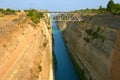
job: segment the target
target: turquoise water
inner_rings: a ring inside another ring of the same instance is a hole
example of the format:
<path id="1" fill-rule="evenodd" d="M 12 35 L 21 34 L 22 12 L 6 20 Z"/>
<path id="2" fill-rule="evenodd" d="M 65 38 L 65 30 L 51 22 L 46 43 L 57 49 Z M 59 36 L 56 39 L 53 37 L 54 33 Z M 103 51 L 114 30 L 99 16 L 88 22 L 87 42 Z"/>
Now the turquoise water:
<path id="1" fill-rule="evenodd" d="M 74 66 L 73 65 L 72 61 L 70 57 L 67 49 L 64 42 L 60 31 L 59 31 L 55 22 L 53 22 L 53 30 L 54 44 L 54 51 L 56 56 L 57 62 L 57 67 L 56 76 L 56 80 L 80 80 Z"/>

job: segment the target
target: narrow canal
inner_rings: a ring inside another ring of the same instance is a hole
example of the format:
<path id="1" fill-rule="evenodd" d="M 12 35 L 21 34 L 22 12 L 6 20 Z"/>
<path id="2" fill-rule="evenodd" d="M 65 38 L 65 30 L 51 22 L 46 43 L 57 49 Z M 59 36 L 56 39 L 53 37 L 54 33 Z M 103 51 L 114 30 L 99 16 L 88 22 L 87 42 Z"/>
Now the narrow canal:
<path id="1" fill-rule="evenodd" d="M 74 66 L 73 65 L 72 61 L 70 57 L 67 49 L 64 42 L 60 31 L 59 31 L 55 22 L 51 23 L 53 24 L 53 30 L 54 44 L 54 51 L 56 56 L 57 62 L 57 67 L 56 76 L 56 80 L 80 80 Z"/>

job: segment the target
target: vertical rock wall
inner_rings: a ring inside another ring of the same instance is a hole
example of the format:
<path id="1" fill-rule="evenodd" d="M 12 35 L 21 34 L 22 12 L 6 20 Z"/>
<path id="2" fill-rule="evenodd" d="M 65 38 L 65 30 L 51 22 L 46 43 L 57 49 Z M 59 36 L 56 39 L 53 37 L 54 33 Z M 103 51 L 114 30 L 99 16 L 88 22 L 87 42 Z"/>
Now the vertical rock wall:
<path id="1" fill-rule="evenodd" d="M 100 16 L 95 16 L 85 17 L 84 21 L 80 22 L 57 22 L 59 29 L 63 31 L 63 36 L 67 46 L 72 56 L 79 67 L 83 73 L 87 80 L 119 80 L 120 78 L 119 76 L 120 72 L 119 68 L 117 67 L 120 67 L 120 62 L 119 52 L 120 54 L 119 37 L 120 29 L 118 25 L 120 25 L 118 22 L 120 19 L 120 18 L 112 15 L 98 15 Z M 108 22 L 113 22 L 111 23 Z"/>

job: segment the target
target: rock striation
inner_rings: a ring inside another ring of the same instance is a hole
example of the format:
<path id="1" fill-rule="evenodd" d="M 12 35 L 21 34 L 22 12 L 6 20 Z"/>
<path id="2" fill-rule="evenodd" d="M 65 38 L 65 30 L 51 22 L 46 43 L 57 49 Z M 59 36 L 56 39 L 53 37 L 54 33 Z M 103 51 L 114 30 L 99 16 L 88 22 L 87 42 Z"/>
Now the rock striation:
<path id="1" fill-rule="evenodd" d="M 39 23 L 37 25 L 35 24 L 25 15 L 19 16 L 21 15 L 14 15 L 18 17 L 16 17 L 13 19 L 10 18 L 5 20 L 1 20 L 0 23 L 0 80 L 54 80 L 53 75 L 53 69 L 52 52 L 52 27 L 49 15 L 47 15 L 45 19 L 41 19 Z M 7 18 L 5 17 L 0 17 L 3 18 Z"/>
<path id="2" fill-rule="evenodd" d="M 81 78 L 83 78 L 86 80 L 120 80 L 120 75 L 119 77 L 120 71 L 120 32 L 120 16 L 117 16 L 109 14 L 102 14 L 100 15 L 84 16 L 84 21 L 78 22 L 57 22 L 57 24 L 60 30 L 63 32 L 63 36 L 66 44 L 70 52 L 70 54 L 73 58 L 75 62 L 78 66 L 77 69 L 80 74 Z M 81 74 L 82 72 L 82 76 Z M 85 75 L 85 78 L 84 77 Z"/>

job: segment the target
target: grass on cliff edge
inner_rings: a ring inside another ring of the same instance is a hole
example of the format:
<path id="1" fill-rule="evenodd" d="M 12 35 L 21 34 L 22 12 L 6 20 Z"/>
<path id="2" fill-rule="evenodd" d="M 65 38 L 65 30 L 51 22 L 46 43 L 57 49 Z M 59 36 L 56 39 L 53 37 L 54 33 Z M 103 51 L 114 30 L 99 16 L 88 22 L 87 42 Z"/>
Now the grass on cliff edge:
<path id="1" fill-rule="evenodd" d="M 42 18 L 43 17 L 43 13 L 40 13 L 35 10 L 35 9 L 32 9 L 28 10 L 27 16 L 30 17 L 31 20 L 36 24 L 38 24 L 41 17 Z"/>

